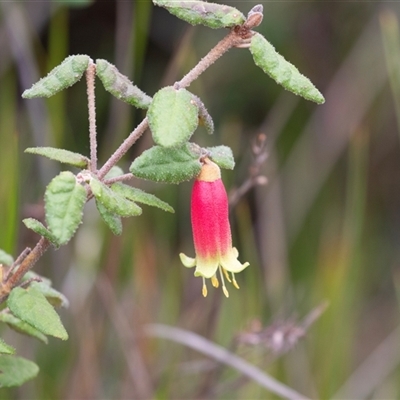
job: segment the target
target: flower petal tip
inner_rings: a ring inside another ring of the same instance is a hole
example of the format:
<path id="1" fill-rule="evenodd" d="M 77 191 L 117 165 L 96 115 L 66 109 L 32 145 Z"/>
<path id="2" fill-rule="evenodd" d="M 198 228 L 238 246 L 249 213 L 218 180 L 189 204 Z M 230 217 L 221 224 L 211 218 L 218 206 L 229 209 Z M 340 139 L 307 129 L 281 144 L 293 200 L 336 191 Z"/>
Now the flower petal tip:
<path id="1" fill-rule="evenodd" d="M 185 267 L 190 268 L 194 267 L 196 264 L 196 260 L 195 258 L 191 258 L 182 253 L 180 253 L 179 256 L 182 263 Z"/>

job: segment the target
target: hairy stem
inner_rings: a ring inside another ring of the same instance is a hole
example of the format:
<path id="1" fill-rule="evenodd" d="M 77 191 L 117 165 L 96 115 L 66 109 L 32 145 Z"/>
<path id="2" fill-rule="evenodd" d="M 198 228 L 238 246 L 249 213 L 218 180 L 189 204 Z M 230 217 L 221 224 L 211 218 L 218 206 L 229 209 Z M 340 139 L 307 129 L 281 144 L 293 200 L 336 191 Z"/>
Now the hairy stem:
<path id="1" fill-rule="evenodd" d="M 91 172 L 97 172 L 97 156 L 96 119 L 95 96 L 95 84 L 96 66 L 91 60 L 86 71 L 87 94 L 88 100 L 89 127 L 90 147 L 90 156 L 91 160 L 90 167 Z"/>

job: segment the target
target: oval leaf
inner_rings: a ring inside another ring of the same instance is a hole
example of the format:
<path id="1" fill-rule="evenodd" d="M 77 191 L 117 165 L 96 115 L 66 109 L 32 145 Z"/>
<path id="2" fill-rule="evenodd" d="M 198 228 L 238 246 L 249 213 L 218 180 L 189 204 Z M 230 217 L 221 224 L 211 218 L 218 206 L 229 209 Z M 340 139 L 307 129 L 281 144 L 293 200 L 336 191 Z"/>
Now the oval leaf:
<path id="1" fill-rule="evenodd" d="M 35 328 L 29 324 L 23 321 L 10 313 L 6 313 L 2 312 L 0 315 L 0 321 L 6 323 L 10 328 L 19 333 L 31 336 L 40 340 L 46 344 L 49 342 L 46 336 Z"/>
<path id="2" fill-rule="evenodd" d="M 159 199 L 155 196 L 151 194 L 145 192 L 137 188 L 132 187 L 125 184 L 120 183 L 116 183 L 111 186 L 111 188 L 113 191 L 128 199 L 136 202 L 145 204 L 150 206 L 157 207 L 165 211 L 169 212 L 174 213 L 174 209 L 167 203 Z"/>
<path id="3" fill-rule="evenodd" d="M 147 114 L 149 126 L 152 132 L 153 138 L 156 144 L 166 147 L 173 147 L 184 143 L 189 140 L 198 125 L 198 108 L 192 94 L 185 89 L 179 89 L 177 90 L 172 87 L 165 87 L 156 93 L 150 106 Z"/>
<path id="4" fill-rule="evenodd" d="M 86 192 L 82 185 L 77 182 L 75 176 L 69 170 L 61 173 L 52 180 L 46 189 L 45 196 L 45 204 L 46 220 L 48 228 L 55 237 L 60 245 L 67 243 L 71 238 L 77 229 L 82 220 L 83 214 L 83 208 L 86 201 Z"/>
<path id="5" fill-rule="evenodd" d="M 15 354 L 15 348 L 11 346 L 6 343 L 0 338 L 0 354 Z"/>
<path id="6" fill-rule="evenodd" d="M 0 250 L 0 264 L 7 265 L 7 266 L 11 266 L 12 265 L 14 261 L 13 257 L 1 249 Z"/>
<path id="7" fill-rule="evenodd" d="M 88 167 L 89 162 L 88 158 L 78 153 L 72 152 L 67 150 L 54 148 L 50 147 L 36 147 L 32 148 L 26 148 L 25 153 L 35 154 L 44 156 L 52 160 L 71 165 L 80 168 L 84 169 Z"/>
<path id="8" fill-rule="evenodd" d="M 110 229 L 114 235 L 121 235 L 122 233 L 122 223 L 121 219 L 118 215 L 114 214 L 107 209 L 107 208 L 102 205 L 102 203 L 96 200 L 96 206 L 102 219 Z"/>
<path id="9" fill-rule="evenodd" d="M 323 95 L 316 88 L 309 79 L 300 73 L 296 67 L 287 61 L 275 50 L 274 46 L 267 41 L 261 34 L 257 33 L 251 39 L 250 50 L 256 65 L 260 67 L 267 74 L 286 89 L 308 100 L 321 104 L 325 102 Z"/>
<path id="10" fill-rule="evenodd" d="M 131 201 L 128 200 L 118 194 L 113 192 L 110 188 L 101 182 L 94 178 L 90 182 L 90 186 L 93 193 L 97 201 L 101 203 L 106 209 L 115 214 L 119 215 L 123 217 L 137 216 L 142 213 L 142 209 L 137 205 Z"/>
<path id="11" fill-rule="evenodd" d="M 152 100 L 152 98 L 142 91 L 129 80 L 125 75 L 121 74 L 115 66 L 107 61 L 102 59 L 96 59 L 96 73 L 106 90 L 119 99 L 136 107 L 144 109 L 148 108 Z"/>
<path id="12" fill-rule="evenodd" d="M 0 387 L 9 387 L 20 386 L 27 381 L 32 379 L 36 377 L 39 371 L 39 367 L 33 362 L 21 357 L 17 357 L 9 355 L 1 355 L 0 358 Z"/>
<path id="13" fill-rule="evenodd" d="M 30 361 L 25 358 L 5 355 L 1 355 L 0 358 L 0 387 L 7 387 L 20 386 L 24 383 L 36 377 L 39 372 L 39 368 L 34 362 Z"/>
<path id="14" fill-rule="evenodd" d="M 167 148 L 159 146 L 155 146 L 145 151 L 138 157 L 134 161 L 130 167 L 130 172 L 137 177 L 158 182 L 174 183 L 177 184 L 191 179 L 199 174 L 201 169 L 201 164 L 199 160 L 199 154 L 190 150 L 190 144 L 186 144 L 175 148 Z"/>
<path id="15" fill-rule="evenodd" d="M 45 77 L 40 80 L 29 89 L 24 91 L 22 95 L 23 98 L 50 97 L 60 91 L 71 86 L 81 79 L 83 74 L 87 68 L 90 60 L 90 57 L 86 55 L 72 55 L 65 59 L 61 64 L 56 67 Z"/>
<path id="16" fill-rule="evenodd" d="M 35 218 L 27 218 L 22 221 L 28 229 L 30 229 L 36 233 L 44 237 L 50 241 L 54 246 L 58 247 L 59 245 L 57 238 L 39 221 L 34 219 Z"/>
<path id="17" fill-rule="evenodd" d="M 51 304 L 47 300 L 45 296 L 39 291 L 31 287 L 24 289 L 20 287 L 16 287 L 11 292 L 7 300 L 7 304 L 10 310 L 15 316 L 36 328 L 45 335 L 50 335 L 64 340 L 68 339 L 68 335 L 58 315 Z"/>
<path id="18" fill-rule="evenodd" d="M 183 20 L 188 22 L 193 25 L 201 24 L 213 28 L 233 27 L 233 26 L 243 24 L 246 20 L 245 16 L 240 11 L 235 8 L 225 5 L 195 0 L 186 1 L 166 0 L 153 0 L 154 4 L 167 9 L 172 14 Z"/>
<path id="19" fill-rule="evenodd" d="M 216 163 L 219 167 L 227 169 L 233 169 L 235 165 L 235 163 L 232 151 L 228 146 L 221 145 L 221 146 L 212 147 L 210 148 L 206 148 L 206 149 L 209 154 L 209 158 Z"/>

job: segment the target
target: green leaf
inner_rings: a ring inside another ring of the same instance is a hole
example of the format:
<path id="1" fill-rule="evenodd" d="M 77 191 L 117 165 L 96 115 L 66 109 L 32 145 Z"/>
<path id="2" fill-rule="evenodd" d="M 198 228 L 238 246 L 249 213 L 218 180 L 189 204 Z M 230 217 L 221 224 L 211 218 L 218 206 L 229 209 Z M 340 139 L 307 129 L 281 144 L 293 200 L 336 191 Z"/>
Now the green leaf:
<path id="1" fill-rule="evenodd" d="M 77 182 L 74 174 L 68 171 L 64 171 L 54 178 L 46 188 L 45 197 L 45 203 L 46 221 L 49 229 L 57 239 L 60 245 L 65 244 L 69 241 L 74 234 L 82 220 L 83 216 L 83 210 L 86 200 L 86 192 L 82 185 Z"/>
<path id="2" fill-rule="evenodd" d="M 191 179 L 199 174 L 201 169 L 200 157 L 198 153 L 191 151 L 191 146 L 187 143 L 182 146 L 174 148 L 167 148 L 160 146 L 155 146 L 145 151 L 138 157 L 134 161 L 130 167 L 130 172 L 137 177 L 158 182 L 174 183 L 177 184 Z"/>
<path id="3" fill-rule="evenodd" d="M 170 205 L 151 194 L 145 192 L 137 188 L 120 183 L 116 183 L 111 186 L 111 188 L 113 191 L 128 199 L 136 202 L 145 204 L 150 206 L 157 207 L 165 211 L 169 212 L 174 213 L 174 209 Z"/>
<path id="4" fill-rule="evenodd" d="M 113 213 L 123 217 L 137 216 L 141 214 L 142 210 L 139 206 L 116 193 L 115 193 L 108 187 L 97 179 L 93 178 L 90 182 L 90 186 L 93 193 L 97 201 L 101 203 L 106 209 Z"/>
<path id="5" fill-rule="evenodd" d="M 119 99 L 136 107 L 144 109 L 148 108 L 152 100 L 152 98 L 143 92 L 128 79 L 125 75 L 121 74 L 115 66 L 107 61 L 102 59 L 96 59 L 96 73 L 102 82 L 106 90 Z"/>
<path id="6" fill-rule="evenodd" d="M 44 237 L 50 241 L 53 245 L 57 247 L 59 246 L 57 238 L 39 221 L 34 219 L 35 218 L 27 218 L 22 221 L 28 229 L 30 229 L 36 233 Z"/>
<path id="7" fill-rule="evenodd" d="M 0 250 L 0 264 L 6 265 L 8 266 L 12 265 L 14 261 L 13 257 L 1 249 Z"/>
<path id="8" fill-rule="evenodd" d="M 32 282 L 29 286 L 41 292 L 46 298 L 52 306 L 57 307 L 63 307 L 67 308 L 69 306 L 69 302 L 65 295 L 50 286 L 44 281 L 40 282 Z"/>
<path id="9" fill-rule="evenodd" d="M 100 215 L 103 220 L 110 229 L 114 235 L 121 235 L 122 231 L 122 223 L 121 218 L 117 215 L 111 212 L 104 206 L 100 202 L 96 200 L 96 205 Z"/>
<path id="10" fill-rule="evenodd" d="M 257 33 L 251 39 L 250 50 L 256 65 L 260 67 L 267 74 L 286 89 L 308 100 L 321 104 L 325 102 L 323 95 L 315 87 L 308 78 L 301 74 L 296 67 L 284 59 L 266 39 L 261 34 Z"/>
<path id="11" fill-rule="evenodd" d="M 16 286 L 11 292 L 7 300 L 7 304 L 12 313 L 17 317 L 31 325 L 44 334 L 53 336 L 64 340 L 68 339 L 68 335 L 58 315 L 51 304 L 47 300 L 45 296 L 38 290 L 32 287 L 25 289 Z"/>
<path id="12" fill-rule="evenodd" d="M 14 347 L 9 345 L 0 338 L 0 354 L 15 354 L 15 349 Z"/>
<path id="13" fill-rule="evenodd" d="M 235 164 L 235 163 L 232 151 L 229 147 L 223 145 L 214 147 L 209 148 L 205 148 L 209 154 L 209 158 L 216 163 L 219 167 L 232 170 L 234 168 Z"/>
<path id="14" fill-rule="evenodd" d="M 243 24 L 246 20 L 245 16 L 240 11 L 235 8 L 225 5 L 195 0 L 186 1 L 168 0 L 153 0 L 153 3 L 158 6 L 165 8 L 172 14 L 183 20 L 188 22 L 193 25 L 201 24 L 213 28 L 233 27 L 233 26 Z"/>
<path id="15" fill-rule="evenodd" d="M 90 57 L 86 55 L 72 55 L 67 58 L 59 65 L 50 71 L 48 75 L 37 82 L 30 89 L 23 91 L 22 98 L 49 97 L 66 88 L 71 86 L 81 79 L 83 74 L 87 68 L 90 60 Z"/>
<path id="16" fill-rule="evenodd" d="M 6 323 L 10 328 L 19 333 L 31 336 L 40 340 L 46 344 L 48 343 L 48 339 L 45 335 L 35 328 L 29 324 L 25 322 L 8 312 L 0 312 L 0 321 Z"/>
<path id="17" fill-rule="evenodd" d="M 192 94 L 185 89 L 179 89 L 177 90 L 172 87 L 165 87 L 156 93 L 150 106 L 147 114 L 149 126 L 151 130 L 153 138 L 156 144 L 166 147 L 174 147 L 188 141 L 198 126 L 198 108 Z"/>
<path id="18" fill-rule="evenodd" d="M 39 371 L 39 367 L 35 363 L 31 361 L 21 357 L 17 357 L 9 355 L 0 355 L 0 387 L 9 387 L 20 386 L 27 381 L 32 379 L 36 377 Z"/>
<path id="19" fill-rule="evenodd" d="M 52 160 L 71 165 L 82 169 L 87 168 L 89 163 L 89 159 L 81 154 L 72 152 L 67 150 L 49 147 L 36 147 L 32 148 L 26 148 L 25 153 L 35 154 L 44 156 Z"/>

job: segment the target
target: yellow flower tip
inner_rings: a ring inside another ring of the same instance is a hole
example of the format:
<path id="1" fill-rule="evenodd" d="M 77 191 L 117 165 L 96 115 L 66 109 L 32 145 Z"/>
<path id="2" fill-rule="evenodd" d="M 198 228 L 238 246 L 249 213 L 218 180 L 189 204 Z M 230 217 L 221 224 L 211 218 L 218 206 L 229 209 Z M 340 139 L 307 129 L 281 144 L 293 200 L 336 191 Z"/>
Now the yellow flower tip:
<path id="1" fill-rule="evenodd" d="M 225 268 L 221 267 L 222 270 L 225 276 L 229 283 L 230 282 L 231 284 L 231 280 L 227 271 Z"/>
<path id="2" fill-rule="evenodd" d="M 203 281 L 202 293 L 203 297 L 207 297 L 208 292 L 207 289 L 204 278 Z"/>
<path id="3" fill-rule="evenodd" d="M 224 294 L 228 299 L 229 297 L 229 293 L 225 286 L 222 287 L 222 289 Z"/>
<path id="4" fill-rule="evenodd" d="M 219 286 L 219 282 L 216 276 L 214 275 L 211 279 L 212 286 L 216 288 L 220 287 Z"/>
<path id="5" fill-rule="evenodd" d="M 197 180 L 208 182 L 213 182 L 221 178 L 221 173 L 220 169 L 217 164 L 216 164 L 207 158 L 205 158 L 204 161 L 201 171 L 197 177 Z"/>
<path id="6" fill-rule="evenodd" d="M 196 264 L 196 260 L 195 258 L 191 258 L 182 253 L 180 253 L 179 256 L 182 263 L 185 267 L 190 268 L 195 266 Z"/>
<path id="7" fill-rule="evenodd" d="M 235 278 L 234 277 L 233 273 L 232 275 L 232 282 L 235 288 L 240 289 L 240 288 Z"/>

